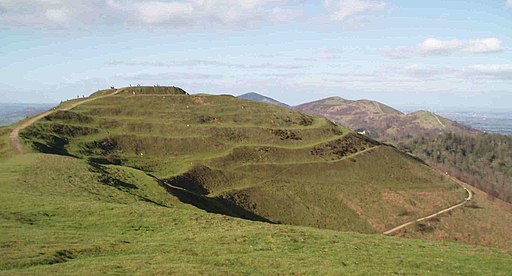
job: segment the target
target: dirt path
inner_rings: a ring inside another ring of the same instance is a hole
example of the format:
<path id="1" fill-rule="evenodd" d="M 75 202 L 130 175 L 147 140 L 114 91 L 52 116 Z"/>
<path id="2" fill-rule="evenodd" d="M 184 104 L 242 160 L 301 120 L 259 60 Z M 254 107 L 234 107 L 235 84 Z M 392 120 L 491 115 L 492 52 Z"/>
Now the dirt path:
<path id="1" fill-rule="evenodd" d="M 23 146 L 19 137 L 19 133 L 24 129 L 28 127 L 36 122 L 41 119 L 49 115 L 58 111 L 66 111 L 74 108 L 82 104 L 95 100 L 112 96 L 118 94 L 120 90 L 117 90 L 116 92 L 107 95 L 90 98 L 90 97 L 76 102 L 68 106 L 53 109 L 39 114 L 25 121 L 16 127 L 9 135 L 9 139 L 10 143 L 16 150 L 20 154 L 25 154 L 26 152 Z"/>
<path id="2" fill-rule="evenodd" d="M 432 113 L 432 114 L 438 122 L 443 128 L 447 128 L 446 127 L 442 122 L 437 115 Z"/>
<path id="3" fill-rule="evenodd" d="M 436 217 L 442 214 L 450 211 L 457 208 L 461 207 L 467 202 L 471 200 L 473 195 L 471 191 L 465 187 L 465 185 L 461 184 L 461 181 L 452 177 L 449 177 L 453 180 L 458 183 L 464 188 L 468 195 L 463 202 L 457 204 L 430 215 L 425 217 L 419 218 L 415 220 L 405 223 L 387 231 L 382 234 L 388 235 L 393 233 L 408 226 L 417 222 L 420 222 L 431 218 Z"/>
<path id="4" fill-rule="evenodd" d="M 382 109 L 381 108 L 381 107 L 378 103 L 374 102 L 374 104 L 379 112 L 382 113 L 384 113 Z"/>

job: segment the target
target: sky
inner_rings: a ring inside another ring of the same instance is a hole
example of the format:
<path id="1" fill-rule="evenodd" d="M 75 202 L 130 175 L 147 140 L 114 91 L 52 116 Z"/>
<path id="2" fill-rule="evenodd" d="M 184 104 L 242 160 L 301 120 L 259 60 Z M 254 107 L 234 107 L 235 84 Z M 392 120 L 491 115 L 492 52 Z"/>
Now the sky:
<path id="1" fill-rule="evenodd" d="M 172 85 L 181 87 L 191 93 L 231 94 L 237 95 L 249 92 L 257 92 L 293 105 L 331 96 L 339 96 L 350 99 L 372 99 L 397 107 L 414 107 L 430 109 L 448 108 L 494 110 L 512 110 L 512 0 L 471 0 L 461 1 L 439 0 L 419 1 L 401 0 L 248 0 L 244 1 L 228 0 L 140 0 L 0 0 L 0 102 L 50 103 L 89 94 L 99 89 L 132 85 Z"/>

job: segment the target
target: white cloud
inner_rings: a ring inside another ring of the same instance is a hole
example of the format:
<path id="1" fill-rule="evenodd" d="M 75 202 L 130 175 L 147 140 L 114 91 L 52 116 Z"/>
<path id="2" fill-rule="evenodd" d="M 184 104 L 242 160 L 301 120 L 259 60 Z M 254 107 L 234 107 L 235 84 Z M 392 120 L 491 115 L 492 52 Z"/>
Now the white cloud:
<path id="1" fill-rule="evenodd" d="M 359 15 L 369 12 L 374 11 L 381 10 L 387 7 L 387 3 L 382 1 L 364 0 L 325 0 L 324 3 L 325 8 L 327 9 L 330 15 L 331 20 L 340 22 L 345 21 Z"/>
<path id="2" fill-rule="evenodd" d="M 507 0 L 507 5 L 508 7 L 512 7 L 512 0 Z"/>
<path id="3" fill-rule="evenodd" d="M 240 27 L 250 26 L 259 23 L 288 21 L 294 19 L 299 15 L 298 11 L 279 6 L 288 1 L 270 0 L 252 0 L 248 1 L 228 0 L 189 0 L 187 1 L 176 1 L 172 2 L 156 1 L 151 1 L 132 4 L 135 12 L 143 23 L 155 25 L 186 26 L 202 26 L 204 27 L 213 26 L 230 28 L 235 26 Z"/>
<path id="4" fill-rule="evenodd" d="M 495 38 L 488 38 L 472 40 L 442 40 L 434 38 L 428 38 L 418 46 L 418 51 L 423 54 L 447 54 L 460 52 L 477 53 L 489 53 L 503 51 L 502 43 L 499 39 Z"/>
<path id="5" fill-rule="evenodd" d="M 463 53 L 468 54 L 483 54 L 500 52 L 505 50 L 502 45 L 502 41 L 496 38 L 487 38 L 468 40 L 459 40 L 455 39 L 451 40 L 443 40 L 435 38 L 428 38 L 414 48 L 409 48 L 403 47 L 399 48 L 383 49 L 382 52 L 387 57 L 399 59 L 410 58 L 419 55 L 440 55 L 459 54 Z"/>
<path id="6" fill-rule="evenodd" d="M 133 7 L 136 11 L 142 22 L 150 24 L 156 24 L 163 23 L 167 22 L 171 20 L 182 19 L 191 19 L 194 15 L 194 8 L 192 3 L 178 2 L 170 2 L 150 1 L 152 2 L 135 3 Z"/>
<path id="7" fill-rule="evenodd" d="M 67 0 L 0 0 L 0 26 L 26 26 L 40 28 L 59 26 L 60 27 L 64 25 L 73 24 L 82 26 L 89 25 L 101 18 L 108 18 L 109 10 L 105 8 L 105 0 L 77 0 L 73 1 Z"/>
<path id="8" fill-rule="evenodd" d="M 0 0 L 0 26 L 15 26 L 48 27 L 66 24 L 72 27 L 89 27 L 93 25 L 139 27 L 159 27 L 171 29 L 188 29 L 192 28 L 215 29 L 231 29 L 249 27 L 265 24 L 285 22 L 295 19 L 301 15 L 301 10 L 290 8 L 289 0 L 248 0 L 244 1 L 232 0 L 177 0 L 173 1 L 155 0 L 33 0 Z"/>

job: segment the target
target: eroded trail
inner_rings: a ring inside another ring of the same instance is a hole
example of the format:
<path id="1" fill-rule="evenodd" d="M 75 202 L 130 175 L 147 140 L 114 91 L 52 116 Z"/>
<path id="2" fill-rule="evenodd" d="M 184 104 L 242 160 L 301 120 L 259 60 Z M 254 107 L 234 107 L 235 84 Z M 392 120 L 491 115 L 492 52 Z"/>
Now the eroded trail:
<path id="1" fill-rule="evenodd" d="M 436 114 L 433 114 L 434 117 L 437 121 L 442 127 L 442 128 L 446 128 L 446 126 L 439 118 Z"/>
<path id="2" fill-rule="evenodd" d="M 9 139 L 10 143 L 15 149 L 19 154 L 25 154 L 26 152 L 23 146 L 19 137 L 19 133 L 24 129 L 30 126 L 39 120 L 45 117 L 58 111 L 66 111 L 74 108 L 82 104 L 95 100 L 112 96 L 118 94 L 119 90 L 115 92 L 107 95 L 91 98 L 87 98 L 78 101 L 66 106 L 62 107 L 57 107 L 53 109 L 39 114 L 27 120 L 20 124 L 15 128 L 13 130 L 9 135 Z"/>
<path id="3" fill-rule="evenodd" d="M 468 195 L 467 196 L 462 202 L 449 207 L 430 215 L 407 222 L 385 232 L 382 234 L 389 235 L 394 233 L 397 231 L 417 222 L 419 222 L 432 218 L 436 217 L 442 214 L 463 206 L 464 204 L 472 199 L 473 194 L 469 189 L 464 186 L 466 186 L 465 182 L 463 185 L 460 180 L 456 179 L 452 176 L 451 179 L 458 183 L 464 188 Z"/>

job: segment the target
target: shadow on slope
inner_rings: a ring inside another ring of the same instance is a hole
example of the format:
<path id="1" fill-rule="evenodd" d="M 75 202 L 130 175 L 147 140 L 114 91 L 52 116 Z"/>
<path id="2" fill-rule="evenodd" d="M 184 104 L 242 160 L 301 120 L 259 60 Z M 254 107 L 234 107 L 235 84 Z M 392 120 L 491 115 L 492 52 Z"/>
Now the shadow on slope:
<path id="1" fill-rule="evenodd" d="M 147 174 L 152 177 L 171 194 L 177 198 L 183 203 L 192 205 L 207 212 L 220 214 L 255 221 L 275 223 L 263 217 L 249 211 L 239 206 L 231 200 L 219 197 L 215 197 L 211 198 L 185 189 L 183 188 L 174 186 L 167 181 L 161 180 L 150 174 Z M 205 191 L 200 185 L 196 187 L 201 187 Z"/>

